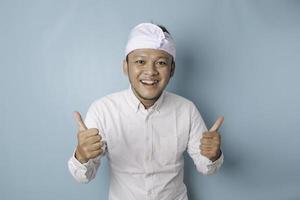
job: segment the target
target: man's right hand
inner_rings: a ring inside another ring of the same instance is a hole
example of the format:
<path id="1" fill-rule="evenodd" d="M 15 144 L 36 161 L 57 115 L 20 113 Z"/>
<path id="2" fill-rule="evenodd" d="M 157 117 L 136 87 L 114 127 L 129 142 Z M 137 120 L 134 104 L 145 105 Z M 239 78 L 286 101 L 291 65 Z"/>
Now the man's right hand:
<path id="1" fill-rule="evenodd" d="M 81 116 L 79 112 L 75 111 L 74 114 L 75 121 L 76 121 L 79 127 L 79 129 L 77 135 L 78 144 L 76 149 L 75 156 L 78 161 L 83 164 L 84 163 L 88 162 L 88 160 L 96 157 L 102 154 L 103 152 L 102 148 L 104 144 L 101 140 L 102 138 L 100 134 L 99 133 L 98 129 L 94 128 L 88 129 L 83 121 Z"/>

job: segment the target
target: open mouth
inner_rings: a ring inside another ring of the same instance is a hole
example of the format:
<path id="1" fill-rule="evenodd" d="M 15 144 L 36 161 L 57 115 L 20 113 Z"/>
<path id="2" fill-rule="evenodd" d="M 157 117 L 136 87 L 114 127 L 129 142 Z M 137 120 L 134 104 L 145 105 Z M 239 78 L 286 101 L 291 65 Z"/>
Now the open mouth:
<path id="1" fill-rule="evenodd" d="M 158 80 L 140 80 L 140 82 L 144 85 L 149 86 L 153 86 L 157 84 L 158 82 Z"/>

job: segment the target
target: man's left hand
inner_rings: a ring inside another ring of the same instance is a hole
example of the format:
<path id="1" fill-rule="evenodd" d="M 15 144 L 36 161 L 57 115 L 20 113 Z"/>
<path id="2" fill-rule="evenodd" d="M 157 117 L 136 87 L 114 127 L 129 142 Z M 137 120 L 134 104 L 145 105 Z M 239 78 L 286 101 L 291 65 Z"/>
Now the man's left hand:
<path id="1" fill-rule="evenodd" d="M 216 160 L 220 157 L 221 153 L 220 147 L 221 145 L 221 138 L 219 132 L 218 134 L 218 130 L 222 124 L 224 120 L 224 117 L 219 117 L 215 123 L 212 127 L 208 132 L 204 132 L 201 139 L 200 140 L 200 148 L 201 154 L 209 159 L 214 162 Z"/>

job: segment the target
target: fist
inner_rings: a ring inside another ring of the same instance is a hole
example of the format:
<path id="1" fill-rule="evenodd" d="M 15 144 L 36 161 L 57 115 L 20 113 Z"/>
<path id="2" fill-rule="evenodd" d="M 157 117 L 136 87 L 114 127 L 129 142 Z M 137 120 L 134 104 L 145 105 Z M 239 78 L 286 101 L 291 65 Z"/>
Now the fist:
<path id="1" fill-rule="evenodd" d="M 99 133 L 98 129 L 94 128 L 88 129 L 83 121 L 81 116 L 79 112 L 75 112 L 74 115 L 75 120 L 78 124 L 79 128 L 77 135 L 78 144 L 76 149 L 75 156 L 80 163 L 85 163 L 90 159 L 94 158 L 102 154 L 103 152 L 102 148 L 104 145 L 102 141 L 101 142 L 102 137 Z"/>
<path id="2" fill-rule="evenodd" d="M 200 140 L 200 151 L 202 155 L 213 161 L 217 160 L 220 157 L 221 153 L 220 147 L 221 145 L 221 138 L 218 132 L 217 132 L 219 128 L 223 122 L 224 121 L 224 117 L 219 117 L 213 126 L 208 132 L 204 132 L 201 139 Z"/>

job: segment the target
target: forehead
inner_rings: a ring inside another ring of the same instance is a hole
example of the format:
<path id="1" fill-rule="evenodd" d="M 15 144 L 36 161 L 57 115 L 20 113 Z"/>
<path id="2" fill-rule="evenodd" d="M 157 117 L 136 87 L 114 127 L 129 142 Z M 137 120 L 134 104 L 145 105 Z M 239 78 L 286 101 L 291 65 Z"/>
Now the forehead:
<path id="1" fill-rule="evenodd" d="M 172 56 L 166 52 L 162 50 L 154 49 L 150 49 L 144 48 L 146 49 L 137 49 L 128 54 L 128 57 L 141 57 L 158 58 L 165 58 L 169 59 L 173 57 Z"/>

